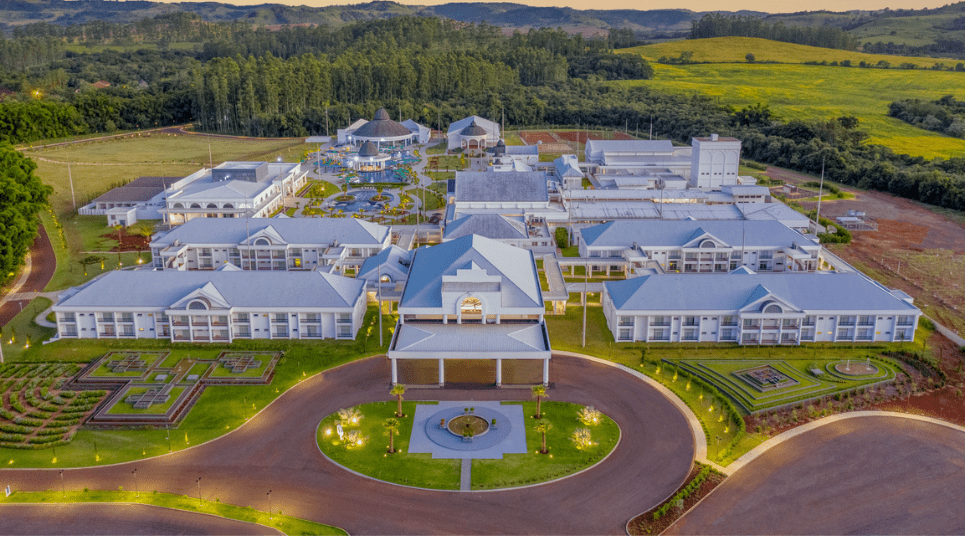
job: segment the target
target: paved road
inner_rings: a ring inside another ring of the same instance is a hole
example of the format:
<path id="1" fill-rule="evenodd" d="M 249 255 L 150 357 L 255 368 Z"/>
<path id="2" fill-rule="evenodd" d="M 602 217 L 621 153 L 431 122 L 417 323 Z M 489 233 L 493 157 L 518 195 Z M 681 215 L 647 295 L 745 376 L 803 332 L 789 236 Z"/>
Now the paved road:
<path id="1" fill-rule="evenodd" d="M 388 400 L 389 364 L 384 358 L 371 358 L 323 373 L 295 387 L 242 428 L 205 445 L 161 458 L 112 467 L 66 470 L 65 479 L 67 488 L 113 489 L 130 486 L 132 467 L 137 467 L 140 488 L 193 496 L 198 494 L 196 479 L 201 476 L 202 497 L 264 510 L 267 490 L 272 489 L 273 508 L 291 515 L 339 526 L 354 534 L 422 534 L 445 533 L 476 534 L 623 534 L 627 519 L 654 506 L 674 491 L 688 474 L 694 454 L 693 435 L 685 418 L 670 402 L 646 384 L 617 369 L 573 357 L 553 357 L 550 399 L 591 404 L 613 418 L 624 432 L 620 443 L 608 459 L 583 474 L 542 486 L 497 492 L 449 492 L 409 489 L 354 476 L 324 459 L 314 441 L 319 420 L 338 409 L 375 400 Z M 406 399 L 483 400 L 530 399 L 528 389 L 474 390 L 412 390 L 406 393 Z M 18 489 L 36 490 L 60 487 L 59 472 L 2 469 L 0 479 Z"/>
<path id="2" fill-rule="evenodd" d="M 277 530 L 260 525 L 212 516 L 144 505 L 86 504 L 11 504 L 0 506 L 0 534 L 21 535 L 48 535 L 52 534 L 95 535 L 205 534 L 210 535 L 245 535 L 282 534 Z"/>
<path id="3" fill-rule="evenodd" d="M 965 534 L 965 437 L 961 432 L 939 425 L 894 417 L 864 417 L 844 420 L 817 428 L 780 444 L 733 475 L 664 534 Z"/>
<path id="4" fill-rule="evenodd" d="M 26 274 L 26 279 L 18 287 L 15 283 L 9 294 L 5 293 L 0 299 L 0 325 L 5 325 L 20 312 L 22 306 L 26 306 L 30 300 L 9 300 L 10 295 L 15 293 L 34 292 L 42 291 L 53 277 L 56 267 L 56 258 L 46 231 L 43 225 L 39 225 L 38 234 L 29 251 L 31 270 Z"/>

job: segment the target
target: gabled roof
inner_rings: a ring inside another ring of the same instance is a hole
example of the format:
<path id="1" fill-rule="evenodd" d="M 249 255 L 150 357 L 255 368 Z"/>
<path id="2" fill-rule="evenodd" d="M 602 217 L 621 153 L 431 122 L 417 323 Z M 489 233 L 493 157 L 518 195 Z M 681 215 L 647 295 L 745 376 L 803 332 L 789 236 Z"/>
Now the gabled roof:
<path id="1" fill-rule="evenodd" d="M 133 271 L 113 271 L 93 281 L 68 298 L 58 303 L 57 307 L 116 307 L 120 308 L 143 307 L 168 308 L 199 292 L 208 297 L 218 297 L 231 307 L 322 307 L 345 308 L 353 307 L 364 288 L 364 281 L 318 272 L 206 271 L 158 271 L 137 270 Z"/>
<path id="2" fill-rule="evenodd" d="M 670 140 L 587 140 L 587 149 L 591 152 L 601 151 L 605 153 L 636 154 L 673 153 L 675 148 Z"/>
<path id="3" fill-rule="evenodd" d="M 664 220 L 618 220 L 586 228 L 581 231 L 584 242 L 590 247 L 631 247 L 634 242 L 641 247 L 665 247 L 684 246 L 703 236 L 708 236 L 738 249 L 743 244 L 747 248 L 762 247 L 786 247 L 796 242 L 802 245 L 815 245 L 798 232 L 775 220 L 703 220 L 699 221 L 689 220 L 668 221 Z"/>
<path id="4" fill-rule="evenodd" d="M 489 275 L 501 277 L 501 307 L 543 307 L 543 302 L 532 252 L 480 236 L 470 235 L 428 248 L 420 248 L 414 253 L 409 275 L 400 303 L 400 307 L 434 308 L 442 306 L 442 294 L 443 276 L 455 275 L 457 271 L 474 263 Z"/>
<path id="5" fill-rule="evenodd" d="M 447 131 L 447 135 L 463 132 L 462 131 L 475 122 L 477 126 L 481 127 L 488 133 L 493 135 L 497 132 L 499 128 L 498 124 L 494 122 L 479 116 L 473 115 L 455 122 L 451 123 Z"/>
<path id="6" fill-rule="evenodd" d="M 803 311 L 893 311 L 913 313 L 917 308 L 892 294 L 890 290 L 855 273 L 774 273 L 770 274 L 671 274 L 651 275 L 603 283 L 618 311 L 736 311 L 768 297 Z"/>
<path id="7" fill-rule="evenodd" d="M 380 265 L 383 275 L 387 274 L 394 280 L 407 276 L 412 255 L 412 251 L 402 249 L 400 246 L 392 245 L 373 256 L 365 260 L 360 268 L 356 277 L 360 279 L 377 279 Z"/>
<path id="8" fill-rule="evenodd" d="M 515 239 L 524 239 L 529 237 L 523 219 L 495 214 L 475 214 L 456 219 L 447 225 L 443 237 L 445 239 L 453 239 L 473 234 L 496 240 Z"/>
<path id="9" fill-rule="evenodd" d="M 248 238 L 264 235 L 271 239 L 277 236 L 285 244 L 329 245 L 336 239 L 341 244 L 376 246 L 383 243 L 390 232 L 389 227 L 353 218 L 302 218 L 280 219 L 252 218 L 194 218 L 162 236 L 155 237 L 151 247 L 166 247 L 178 240 L 183 244 L 242 244 L 247 242 Z"/>

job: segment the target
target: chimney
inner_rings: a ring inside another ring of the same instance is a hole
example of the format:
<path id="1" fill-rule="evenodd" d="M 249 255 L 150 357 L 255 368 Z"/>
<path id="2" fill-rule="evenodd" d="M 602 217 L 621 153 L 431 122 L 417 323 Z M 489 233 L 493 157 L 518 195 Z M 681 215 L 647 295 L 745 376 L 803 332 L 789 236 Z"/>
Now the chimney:
<path id="1" fill-rule="evenodd" d="M 720 136 L 716 133 L 712 133 L 711 136 L 711 141 L 715 142 L 718 141 L 719 137 Z"/>

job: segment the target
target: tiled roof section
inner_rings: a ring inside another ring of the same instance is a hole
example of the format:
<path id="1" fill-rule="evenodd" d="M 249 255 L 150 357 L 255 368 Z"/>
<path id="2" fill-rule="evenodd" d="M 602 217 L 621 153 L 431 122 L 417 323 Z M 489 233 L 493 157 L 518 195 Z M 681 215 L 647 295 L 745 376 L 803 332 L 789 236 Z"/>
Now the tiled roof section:
<path id="1" fill-rule="evenodd" d="M 482 136 L 486 136 L 487 134 L 486 130 L 477 124 L 475 120 L 468 126 L 459 133 L 463 136 L 474 137 Z"/>
<path id="2" fill-rule="evenodd" d="M 182 179 L 182 177 L 139 177 L 126 185 L 115 188 L 96 198 L 92 202 L 131 202 L 148 201 L 162 192 L 164 188 Z"/>
<path id="3" fill-rule="evenodd" d="M 244 218 L 194 218 L 153 241 L 155 247 L 165 247 L 179 240 L 183 244 L 239 244 L 270 226 L 287 244 L 330 244 L 337 239 L 340 244 L 365 245 L 375 245 L 382 244 L 390 231 L 388 227 L 352 218 L 294 218 L 288 219 Z"/>
<path id="4" fill-rule="evenodd" d="M 408 265 L 411 263 L 412 251 L 405 250 L 400 247 L 395 245 L 391 245 L 380 252 L 376 255 L 368 258 L 364 261 L 357 274 L 357 278 L 365 278 L 372 274 L 377 274 L 380 264 L 383 271 L 390 269 L 396 270 L 396 274 L 388 274 L 391 276 L 407 274 L 409 269 Z"/>
<path id="5" fill-rule="evenodd" d="M 543 328 L 541 324 L 511 324 L 489 325 L 457 324 L 407 324 L 399 325 L 400 330 L 394 349 L 400 352 L 464 352 L 468 351 L 489 352 L 544 352 L 549 350 L 543 335 Z"/>
<path id="6" fill-rule="evenodd" d="M 675 150 L 670 140 L 589 140 L 590 152 L 601 151 L 605 153 L 671 153 Z"/>
<path id="7" fill-rule="evenodd" d="M 455 275 L 457 271 L 474 262 L 491 276 L 501 276 L 502 307 L 541 307 L 543 302 L 533 257 L 530 251 L 478 236 L 470 235 L 429 248 L 419 248 L 414 254 L 408 280 L 399 307 L 412 307 L 429 308 L 442 306 L 442 275 Z"/>
<path id="8" fill-rule="evenodd" d="M 453 221 L 446 226 L 444 238 L 452 239 L 473 234 L 496 240 L 505 239 L 524 239 L 528 237 L 525 224 L 521 219 L 495 214 L 478 214 L 463 217 Z"/>
<path id="9" fill-rule="evenodd" d="M 782 273 L 778 274 L 707 274 L 699 275 L 677 274 L 653 275 L 604 283 L 617 309 L 623 311 L 645 310 L 656 311 L 735 311 L 769 294 L 804 310 L 839 311 L 918 311 L 915 307 L 896 297 L 887 289 L 856 273 Z"/>
<path id="10" fill-rule="evenodd" d="M 456 179 L 456 202 L 539 202 L 548 201 L 547 178 L 545 172 L 457 172 Z"/>
<path id="11" fill-rule="evenodd" d="M 658 247 L 681 246 L 706 233 L 723 241 L 733 247 L 759 247 L 768 246 L 785 247 L 795 242 L 811 245 L 810 241 L 798 232 L 775 220 L 754 220 L 750 221 L 736 220 L 671 221 L 661 220 L 619 220 L 586 228 L 581 231 L 584 240 L 588 246 L 605 247 L 629 247 L 636 242 L 639 246 Z"/>
<path id="12" fill-rule="evenodd" d="M 133 271 L 113 271 L 94 281 L 57 305 L 67 307 L 168 307 L 189 294 L 209 284 L 233 307 L 331 307 L 340 308 L 353 307 L 364 288 L 364 281 L 318 272 L 202 271 L 158 271 L 137 270 Z"/>
<path id="13" fill-rule="evenodd" d="M 364 157 L 373 156 L 377 156 L 379 153 L 377 146 L 371 141 L 366 141 L 359 147 L 358 155 Z"/>

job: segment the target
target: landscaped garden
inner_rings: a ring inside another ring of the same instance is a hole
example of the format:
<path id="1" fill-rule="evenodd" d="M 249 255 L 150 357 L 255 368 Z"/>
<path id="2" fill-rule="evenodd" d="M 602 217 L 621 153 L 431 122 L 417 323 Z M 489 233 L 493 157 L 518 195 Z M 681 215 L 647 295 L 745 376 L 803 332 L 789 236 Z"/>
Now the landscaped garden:
<path id="1" fill-rule="evenodd" d="M 409 453 L 416 406 L 435 402 L 402 402 L 404 417 L 396 417 L 397 402 L 378 402 L 345 409 L 325 417 L 318 426 L 317 439 L 321 451 L 336 463 L 373 478 L 399 484 L 432 489 L 460 489 L 460 459 L 434 459 L 431 453 Z M 580 471 L 602 460 L 616 445 L 620 437 L 619 427 L 608 417 L 576 404 L 548 401 L 540 402 L 543 419 L 530 418 L 536 413 L 537 401 L 521 402 L 524 417 L 526 453 L 505 453 L 502 459 L 473 459 L 471 468 L 472 489 L 492 489 L 519 486 L 548 481 Z M 390 418 L 397 421 L 391 428 L 399 433 L 391 442 L 396 452 L 390 454 L 387 422 Z M 542 435 L 545 431 L 547 452 L 542 454 Z"/>
<path id="2" fill-rule="evenodd" d="M 4 460 L 5 467 L 78 467 L 117 463 L 165 454 L 209 441 L 237 428 L 283 393 L 307 378 L 331 367 L 368 356 L 384 353 L 387 348 L 378 346 L 378 322 L 374 306 L 369 309 L 356 341 L 244 341 L 229 345 L 192 346 L 154 340 L 82 341 L 61 341 L 28 349 L 22 356 L 29 362 L 14 366 L 34 366 L 45 361 L 64 360 L 56 366 L 70 366 L 76 374 L 77 366 L 66 362 L 88 362 L 102 357 L 109 352 L 124 349 L 139 351 L 172 351 L 159 365 L 170 365 L 189 356 L 193 359 L 213 359 L 226 350 L 258 355 L 283 351 L 285 355 L 278 362 L 270 385 L 209 385 L 178 427 L 170 429 L 83 429 L 75 432 L 70 443 L 56 446 L 56 460 L 51 449 L 44 445 L 43 450 L 23 450 L 0 444 L 0 460 Z M 98 399 L 82 405 L 75 403 L 68 409 L 83 407 L 93 412 L 95 402 L 105 395 L 103 391 L 78 391 L 74 399 L 82 398 L 84 393 L 98 393 Z M 385 342 L 391 340 L 390 328 L 395 324 L 394 316 L 387 316 L 384 322 L 383 335 Z"/>

